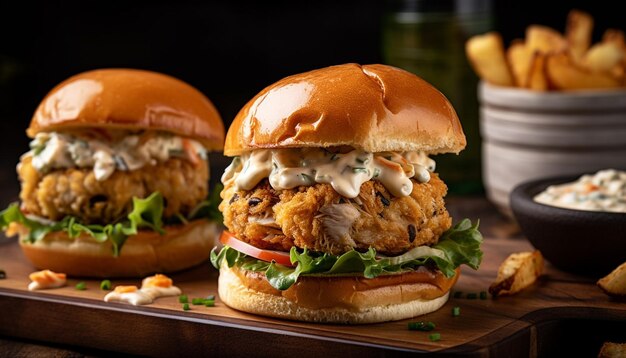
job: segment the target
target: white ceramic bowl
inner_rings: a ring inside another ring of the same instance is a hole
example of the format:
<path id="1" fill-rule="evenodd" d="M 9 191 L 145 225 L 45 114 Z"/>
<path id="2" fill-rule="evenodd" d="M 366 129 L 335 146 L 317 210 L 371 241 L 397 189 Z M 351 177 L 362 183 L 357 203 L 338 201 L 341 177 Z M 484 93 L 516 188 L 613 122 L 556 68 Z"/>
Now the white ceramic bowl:
<path id="1" fill-rule="evenodd" d="M 510 215 L 509 194 L 516 185 L 534 179 L 596 171 L 609 168 L 626 169 L 626 90 L 553 92 L 539 92 L 515 88 L 501 87 L 479 83 L 480 125 L 483 146 L 482 150 L 483 178 L 488 198 L 504 212 Z"/>

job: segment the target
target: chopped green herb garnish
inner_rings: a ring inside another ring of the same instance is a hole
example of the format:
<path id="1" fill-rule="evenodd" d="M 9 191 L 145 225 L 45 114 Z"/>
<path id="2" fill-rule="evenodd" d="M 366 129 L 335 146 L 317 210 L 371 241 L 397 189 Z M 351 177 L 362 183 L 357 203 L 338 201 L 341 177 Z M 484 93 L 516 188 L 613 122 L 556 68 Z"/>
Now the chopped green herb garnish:
<path id="1" fill-rule="evenodd" d="M 76 284 L 75 289 L 78 290 L 86 290 L 86 283 L 84 282 L 80 282 Z"/>
<path id="2" fill-rule="evenodd" d="M 6 272 L 4 270 L 0 269 L 0 279 L 5 279 L 6 277 Z"/>
<path id="3" fill-rule="evenodd" d="M 457 298 L 462 298 L 463 292 L 461 291 L 455 291 L 454 296 L 452 297 Z"/>
<path id="4" fill-rule="evenodd" d="M 301 178 L 304 183 L 314 183 L 314 178 L 311 176 L 305 173 L 300 173 Z"/>
<path id="5" fill-rule="evenodd" d="M 480 294 L 480 299 L 485 300 L 488 298 L 487 292 L 485 291 L 481 291 Z"/>
<path id="6" fill-rule="evenodd" d="M 452 314 L 455 318 L 456 317 L 460 316 L 461 309 L 459 308 L 461 307 L 456 306 L 452 308 Z"/>
<path id="7" fill-rule="evenodd" d="M 408 329 L 410 330 L 425 331 L 431 331 L 436 328 L 434 323 L 429 321 L 428 322 L 422 321 L 418 321 L 420 322 L 409 322 L 408 325 Z"/>
<path id="8" fill-rule="evenodd" d="M 214 306 L 214 296 L 212 295 L 207 298 L 193 298 L 191 302 L 192 302 L 193 305 L 203 305 L 207 307 L 210 307 Z"/>
<path id="9" fill-rule="evenodd" d="M 478 295 L 475 293 L 468 293 L 466 297 L 468 299 L 474 299 L 478 298 Z"/>
<path id="10" fill-rule="evenodd" d="M 186 295 L 180 295 L 179 298 L 179 303 L 188 303 L 188 296 Z"/>
<path id="11" fill-rule="evenodd" d="M 439 333 L 433 333 L 428 336 L 430 341 L 435 342 L 440 340 L 441 338 L 441 334 Z"/>
<path id="12" fill-rule="evenodd" d="M 361 167 L 353 167 L 352 169 L 353 173 L 366 173 L 367 175 L 368 171 L 366 168 Z"/>
<path id="13" fill-rule="evenodd" d="M 186 311 L 190 310 L 189 304 L 188 303 L 184 303 L 182 307 L 184 311 Z"/>
<path id="14" fill-rule="evenodd" d="M 47 141 L 43 143 L 37 141 L 31 141 L 33 142 L 29 143 L 29 147 L 33 150 L 33 156 L 37 156 L 38 155 L 45 149 Z"/>
<path id="15" fill-rule="evenodd" d="M 100 284 L 100 289 L 103 290 L 111 290 L 111 281 L 107 279 L 108 280 L 103 280 Z"/>
<path id="16" fill-rule="evenodd" d="M 180 149 L 169 149 L 168 152 L 170 156 L 174 156 L 183 157 L 185 153 L 184 150 Z"/>

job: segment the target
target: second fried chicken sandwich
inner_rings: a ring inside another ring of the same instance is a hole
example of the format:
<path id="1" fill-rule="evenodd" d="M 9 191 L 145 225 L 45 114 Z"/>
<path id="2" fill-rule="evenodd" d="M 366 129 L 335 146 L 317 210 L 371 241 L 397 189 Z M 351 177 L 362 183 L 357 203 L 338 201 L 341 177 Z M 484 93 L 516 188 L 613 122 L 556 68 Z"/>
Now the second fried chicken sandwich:
<path id="1" fill-rule="evenodd" d="M 459 276 L 461 263 L 476 269 L 481 261 L 481 234 L 468 219 L 454 226 L 443 201 L 448 188 L 435 172 L 435 163 L 428 155 L 461 151 L 466 143 L 460 122 L 450 102 L 431 85 L 409 72 L 391 66 L 346 64 L 312 71 L 288 77 L 264 89 L 239 112 L 226 135 L 225 154 L 235 158 L 222 176 L 223 187 L 221 209 L 227 229 L 222 235 L 223 249 L 212 252 L 212 263 L 220 270 L 219 293 L 223 302 L 236 309 L 257 314 L 306 321 L 345 323 L 365 323 L 404 319 L 437 310 L 447 301 L 449 292 Z"/>
<path id="2" fill-rule="evenodd" d="M 43 100 L 35 112 L 26 133 L 32 138 L 31 149 L 21 157 L 17 168 L 21 184 L 20 203 L 13 204 L 0 213 L 0 228 L 5 229 L 8 235 L 18 235 L 23 253 L 37 268 L 48 269 L 74 276 L 111 277 L 141 277 L 150 273 L 178 271 L 206 261 L 219 233 L 219 211 L 211 209 L 209 191 L 209 166 L 207 153 L 223 148 L 224 128 L 219 114 L 209 99 L 191 85 L 165 74 L 133 69 L 100 69 L 77 74 L 57 85 Z"/>

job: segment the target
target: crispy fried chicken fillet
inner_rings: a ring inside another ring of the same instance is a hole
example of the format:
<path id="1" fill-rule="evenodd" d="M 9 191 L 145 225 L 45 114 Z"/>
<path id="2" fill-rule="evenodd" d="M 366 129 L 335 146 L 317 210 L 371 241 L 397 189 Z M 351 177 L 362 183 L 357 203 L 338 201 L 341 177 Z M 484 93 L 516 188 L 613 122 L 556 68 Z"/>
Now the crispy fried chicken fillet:
<path id="1" fill-rule="evenodd" d="M 153 166 L 149 165 L 133 171 L 115 171 L 108 179 L 101 181 L 96 180 L 92 168 L 78 168 L 60 169 L 44 174 L 37 171 L 31 164 L 32 157 L 26 155 L 18 166 L 18 172 L 22 187 L 20 195 L 24 212 L 57 221 L 68 215 L 76 217 L 86 224 L 108 224 L 126 216 L 132 209 L 132 197 L 144 198 L 156 191 L 161 193 L 165 202 L 164 217 L 169 217 L 177 213 L 187 214 L 208 195 L 208 166 L 206 161 L 199 161 L 197 166 L 186 160 L 173 158 Z"/>
<path id="2" fill-rule="evenodd" d="M 436 243 L 440 235 L 451 226 L 451 219 L 445 207 L 443 198 L 448 189 L 434 172 L 429 182 L 423 183 L 413 180 L 413 191 L 409 197 L 393 197 L 379 181 L 367 181 L 361 187 L 359 196 L 351 200 L 343 197 L 328 184 L 320 184 L 279 191 L 274 190 L 265 179 L 250 191 L 236 191 L 233 182 L 228 183 L 221 195 L 224 200 L 220 206 L 226 227 L 240 239 L 260 248 L 287 251 L 293 246 L 337 255 L 353 249 L 363 251 L 372 246 L 379 254 L 396 255 L 418 246 Z"/>

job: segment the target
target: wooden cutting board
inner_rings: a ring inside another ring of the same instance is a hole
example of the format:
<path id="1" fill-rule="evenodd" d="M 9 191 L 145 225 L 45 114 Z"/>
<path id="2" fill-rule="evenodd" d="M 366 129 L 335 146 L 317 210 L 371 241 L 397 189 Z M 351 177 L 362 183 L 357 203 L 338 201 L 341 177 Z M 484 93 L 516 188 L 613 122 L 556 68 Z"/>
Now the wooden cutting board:
<path id="1" fill-rule="evenodd" d="M 387 323 L 355 326 L 312 324 L 265 318 L 232 310 L 216 299 L 215 307 L 191 306 L 191 311 L 184 311 L 177 297 L 160 298 L 153 304 L 137 307 L 125 304 L 102 302 L 106 292 L 99 289 L 100 280 L 86 280 L 87 290 L 79 291 L 73 287 L 81 280 L 70 278 L 65 288 L 31 292 L 27 290 L 28 274 L 34 270 L 26 260 L 15 242 L 0 246 L 0 266 L 8 276 L 0 281 L 0 335 L 109 351 L 156 356 L 226 355 L 231 356 L 280 356 L 361 355 L 394 356 L 418 352 L 453 354 L 465 356 L 533 356 L 551 351 L 551 344 L 560 345 L 558 338 L 569 331 L 582 332 L 581 336 L 588 341 L 585 350 L 597 353 L 602 340 L 626 340 L 626 303 L 612 300 L 595 286 L 596 279 L 569 275 L 547 266 L 546 273 L 537 284 L 516 296 L 493 299 L 467 299 L 465 294 L 486 291 L 495 276 L 500 263 L 509 253 L 532 249 L 524 239 L 487 238 L 483 246 L 485 254 L 483 263 L 479 271 L 464 269 L 448 303 L 439 311 L 413 319 Z M 208 264 L 170 276 L 189 298 L 217 295 L 217 271 Z M 422 320 L 434 322 L 442 340 L 432 343 L 428 338 L 429 332 L 408 331 L 407 322 Z M 565 334 L 570 338 L 561 337 L 574 352 L 582 352 L 570 344 L 576 343 L 574 336 Z M 113 285 L 126 284 L 140 285 L 140 280 L 113 280 Z M 451 311 L 456 306 L 461 308 L 461 316 L 453 317 Z M 558 353 L 568 352 L 567 348 L 559 348 Z M 455 292 L 461 292 L 461 298 L 455 298 Z"/>

